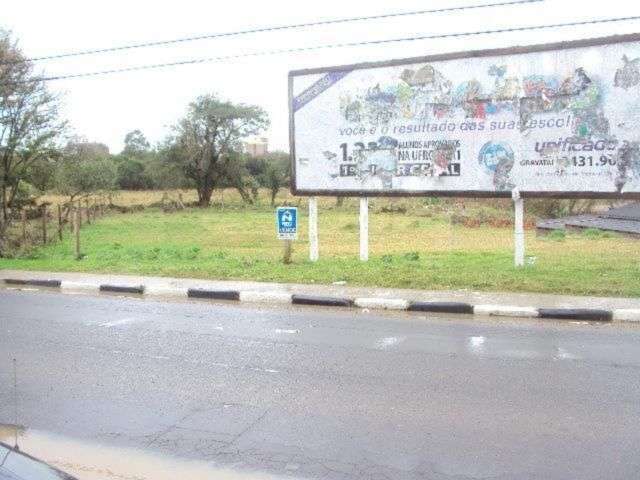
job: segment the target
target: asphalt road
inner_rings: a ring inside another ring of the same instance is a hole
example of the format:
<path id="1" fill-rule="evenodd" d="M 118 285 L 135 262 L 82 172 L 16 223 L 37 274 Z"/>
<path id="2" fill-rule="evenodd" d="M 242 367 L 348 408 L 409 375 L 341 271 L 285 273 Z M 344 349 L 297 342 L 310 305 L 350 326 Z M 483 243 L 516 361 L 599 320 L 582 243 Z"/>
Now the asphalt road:
<path id="1" fill-rule="evenodd" d="M 632 327 L 527 321 L 476 321 L 441 315 L 426 318 L 424 314 L 374 314 L 360 311 L 301 308 L 278 308 L 202 302 L 166 302 L 120 297 L 79 295 L 0 289 L 0 423 L 13 423 L 12 357 L 18 359 L 18 422 L 28 428 L 80 440 L 233 466 L 238 471 L 261 471 L 300 478 L 479 479 L 640 479 L 640 329 Z"/>

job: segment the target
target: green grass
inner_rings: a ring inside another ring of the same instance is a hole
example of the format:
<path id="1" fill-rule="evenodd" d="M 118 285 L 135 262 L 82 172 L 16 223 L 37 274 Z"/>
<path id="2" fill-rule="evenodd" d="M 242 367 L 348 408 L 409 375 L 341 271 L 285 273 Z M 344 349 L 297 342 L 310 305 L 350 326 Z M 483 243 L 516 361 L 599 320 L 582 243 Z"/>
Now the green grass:
<path id="1" fill-rule="evenodd" d="M 550 241 L 556 241 L 561 242 L 566 240 L 567 236 L 565 230 L 553 230 L 545 235 L 544 239 Z"/>
<path id="2" fill-rule="evenodd" d="M 294 245 L 293 264 L 281 264 L 282 245 L 275 237 L 275 221 L 271 208 L 193 210 L 192 209 L 170 214 L 152 209 L 128 215 L 113 214 L 82 228 L 82 250 L 87 256 L 78 262 L 73 257 L 73 247 L 68 231 L 62 242 L 33 250 L 21 257 L 0 259 L 0 268 L 141 274 L 222 279 L 237 279 L 305 283 L 328 283 L 343 280 L 352 285 L 430 289 L 458 289 L 542 292 L 565 294 L 616 296 L 640 296 L 640 241 L 592 233 L 570 234 L 553 241 L 536 238 L 533 230 L 526 233 L 527 255 L 536 256 L 535 264 L 519 269 L 513 267 L 512 228 L 470 227 L 454 225 L 437 215 L 433 218 L 424 217 L 420 212 L 406 214 L 370 212 L 370 262 L 363 263 L 358 260 L 358 213 L 353 209 L 320 209 L 320 262 L 309 263 L 305 210 L 300 211 L 301 233 Z"/>
<path id="3" fill-rule="evenodd" d="M 582 231 L 582 235 L 586 238 L 591 239 L 600 239 L 613 238 L 617 235 L 614 232 L 601 230 L 596 228 L 587 228 Z"/>

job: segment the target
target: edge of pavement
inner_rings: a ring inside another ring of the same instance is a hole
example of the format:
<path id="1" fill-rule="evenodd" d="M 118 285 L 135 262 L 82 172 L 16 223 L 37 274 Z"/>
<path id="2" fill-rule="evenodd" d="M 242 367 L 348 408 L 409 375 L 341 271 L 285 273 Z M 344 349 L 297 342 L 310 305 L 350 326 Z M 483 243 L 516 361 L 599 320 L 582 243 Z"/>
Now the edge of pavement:
<path id="1" fill-rule="evenodd" d="M 606 322 L 640 322 L 640 298 L 587 297 L 546 294 L 483 292 L 465 290 L 443 291 L 356 287 L 347 286 L 339 282 L 329 285 L 273 283 L 249 281 L 223 281 L 145 276 L 9 270 L 0 270 L 0 279 L 5 285 L 17 287 L 36 287 L 60 289 L 70 293 L 86 291 L 140 295 L 158 297 L 177 297 L 245 302 L 325 306 L 370 309 L 400 310 L 418 312 L 451 313 L 473 315 Z"/>

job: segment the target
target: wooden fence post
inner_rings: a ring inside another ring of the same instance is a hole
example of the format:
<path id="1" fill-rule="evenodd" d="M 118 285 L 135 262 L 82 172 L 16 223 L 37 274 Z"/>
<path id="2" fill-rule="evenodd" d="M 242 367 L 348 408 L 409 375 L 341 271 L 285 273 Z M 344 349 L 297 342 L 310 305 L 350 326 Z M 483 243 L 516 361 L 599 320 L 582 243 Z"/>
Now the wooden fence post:
<path id="1" fill-rule="evenodd" d="M 42 240 L 43 244 L 47 244 L 47 208 L 44 204 L 42 207 Z"/>
<path id="2" fill-rule="evenodd" d="M 58 236 L 60 241 L 62 241 L 63 237 L 63 226 L 62 211 L 62 207 L 59 203 L 57 206 L 58 220 Z"/>
<path id="3" fill-rule="evenodd" d="M 292 251 L 293 250 L 292 245 L 292 240 L 288 239 L 285 239 L 284 242 L 283 263 L 285 264 L 289 264 L 291 263 Z"/>
<path id="4" fill-rule="evenodd" d="M 74 236 L 75 238 L 75 260 L 81 260 L 80 245 L 80 226 L 81 208 L 76 208 L 73 215 Z"/>
<path id="5" fill-rule="evenodd" d="M 21 212 L 22 233 L 23 244 L 25 244 L 26 246 L 27 240 L 27 210 L 23 208 Z"/>
<path id="6" fill-rule="evenodd" d="M 90 213 L 89 200 L 87 199 L 86 198 L 85 203 L 86 221 L 87 225 L 90 225 L 91 223 Z"/>

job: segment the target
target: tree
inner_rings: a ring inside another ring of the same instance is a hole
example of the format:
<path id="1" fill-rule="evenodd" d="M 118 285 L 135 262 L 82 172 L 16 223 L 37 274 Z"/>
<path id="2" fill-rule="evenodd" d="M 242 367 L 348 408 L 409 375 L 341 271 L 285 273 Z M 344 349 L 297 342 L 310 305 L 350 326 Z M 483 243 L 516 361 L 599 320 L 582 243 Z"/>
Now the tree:
<path id="1" fill-rule="evenodd" d="M 32 65 L 13 42 L 8 34 L 0 31 L 0 221 L 0 241 L 10 220 L 10 213 L 20 186 L 31 168 L 37 162 L 56 157 L 56 140 L 65 128 L 65 123 L 59 119 L 59 99 L 48 91 L 44 82 L 34 73 Z"/>
<path id="2" fill-rule="evenodd" d="M 139 158 L 143 157 L 150 149 L 150 145 L 143 133 L 138 129 L 126 133 L 124 141 L 124 147 L 122 154 L 128 157 Z"/>
<path id="3" fill-rule="evenodd" d="M 251 157 L 246 159 L 245 163 L 245 167 L 247 171 L 255 180 L 260 187 L 268 188 L 270 191 L 271 205 L 275 206 L 275 198 L 281 188 L 289 185 L 290 169 L 290 158 L 288 153 L 281 151 L 270 152 L 258 157 Z"/>
<path id="4" fill-rule="evenodd" d="M 275 204 L 275 199 L 279 191 L 283 184 L 283 176 L 281 171 L 276 166 L 272 164 L 268 164 L 267 168 L 265 172 L 265 182 L 267 187 L 270 191 L 270 198 L 272 208 Z"/>
<path id="5" fill-rule="evenodd" d="M 237 154 L 241 149 L 241 140 L 249 136 L 256 135 L 268 127 L 269 121 L 266 112 L 258 106 L 239 104 L 219 100 L 215 95 L 205 95 L 199 97 L 189 105 L 187 115 L 174 127 L 175 137 L 170 149 L 170 158 L 183 166 L 185 175 L 194 181 L 198 194 L 198 205 L 206 208 L 209 204 L 213 191 L 225 183 L 233 185 L 243 194 L 243 184 L 239 176 L 242 170 L 237 166 L 238 158 Z"/>
<path id="6" fill-rule="evenodd" d="M 125 190 L 139 190 L 150 189 L 153 185 L 153 181 L 146 173 L 144 164 L 140 161 L 126 157 L 118 159 L 117 164 L 117 180 L 116 182 L 118 187 Z"/>
<path id="7" fill-rule="evenodd" d="M 55 155 L 32 162 L 24 171 L 24 176 L 21 181 L 23 183 L 27 183 L 31 185 L 36 189 L 42 193 L 52 188 L 57 162 L 60 157 L 60 152 L 56 152 Z"/>
<path id="8" fill-rule="evenodd" d="M 127 133 L 124 139 L 124 148 L 120 154 L 113 156 L 113 159 L 117 167 L 117 176 L 116 183 L 119 188 L 129 190 L 137 190 L 150 189 L 155 186 L 154 178 L 154 172 L 158 166 L 157 162 L 154 162 L 157 156 L 157 151 L 151 147 L 145 136 L 140 130 L 136 129 Z"/>
<path id="9" fill-rule="evenodd" d="M 82 142 L 70 142 L 64 150 L 62 159 L 58 163 L 55 176 L 55 183 L 58 193 L 68 196 L 70 202 L 87 195 L 103 190 L 109 190 L 113 188 L 116 178 L 116 168 L 113 162 L 104 152 L 102 148 L 96 149 L 94 144 Z"/>
<path id="10" fill-rule="evenodd" d="M 275 206 L 275 199 L 280 189 L 281 188 L 289 185 L 291 163 L 290 165 L 290 157 L 288 153 L 280 151 L 276 151 L 274 152 L 268 153 L 263 157 L 266 164 L 263 176 L 263 185 L 270 190 L 271 200 L 271 206 Z"/>

